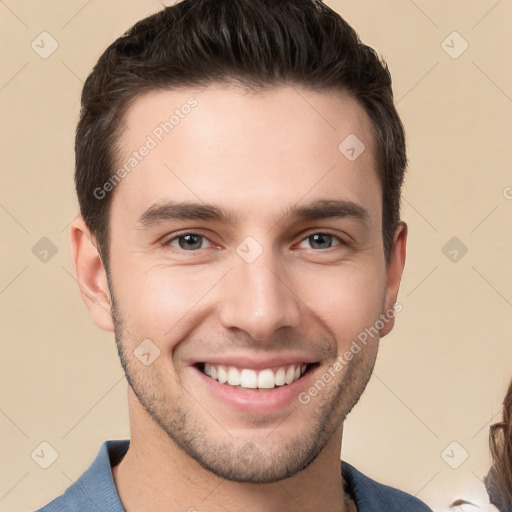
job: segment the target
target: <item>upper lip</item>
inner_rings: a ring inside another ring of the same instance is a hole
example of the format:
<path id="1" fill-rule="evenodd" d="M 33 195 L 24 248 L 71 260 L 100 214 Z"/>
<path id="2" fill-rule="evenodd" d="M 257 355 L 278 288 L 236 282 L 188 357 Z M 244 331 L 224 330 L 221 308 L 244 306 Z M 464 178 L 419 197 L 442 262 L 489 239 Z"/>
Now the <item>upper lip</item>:
<path id="1" fill-rule="evenodd" d="M 217 356 L 205 357 L 199 360 L 192 361 L 190 365 L 197 365 L 205 363 L 216 365 L 231 366 L 250 369 L 259 370 L 278 367 L 285 367 L 290 365 L 309 364 L 319 362 L 309 356 L 293 354 L 283 354 L 270 357 L 258 357 L 243 355 Z"/>

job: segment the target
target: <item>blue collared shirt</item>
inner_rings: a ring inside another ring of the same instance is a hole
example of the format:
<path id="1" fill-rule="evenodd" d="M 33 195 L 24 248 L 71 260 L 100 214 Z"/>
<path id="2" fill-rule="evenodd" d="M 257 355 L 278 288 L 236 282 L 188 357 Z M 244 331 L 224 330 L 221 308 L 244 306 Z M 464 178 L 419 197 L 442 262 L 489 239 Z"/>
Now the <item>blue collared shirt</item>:
<path id="1" fill-rule="evenodd" d="M 112 475 L 112 467 L 119 463 L 126 453 L 130 445 L 130 440 L 108 440 L 103 443 L 92 465 L 60 496 L 36 512 L 125 512 L 119 497 Z M 343 461 L 340 465 L 340 469 L 357 506 L 358 512 L 431 512 L 433 511 L 418 499 L 406 493 L 396 489 L 379 483 L 367 477 L 349 464 Z"/>

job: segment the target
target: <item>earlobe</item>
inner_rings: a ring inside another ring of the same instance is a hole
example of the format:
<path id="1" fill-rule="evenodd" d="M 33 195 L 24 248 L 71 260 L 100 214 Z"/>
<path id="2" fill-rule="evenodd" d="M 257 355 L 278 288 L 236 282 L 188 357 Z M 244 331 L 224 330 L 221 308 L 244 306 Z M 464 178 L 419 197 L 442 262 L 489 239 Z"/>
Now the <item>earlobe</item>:
<path id="1" fill-rule="evenodd" d="M 392 329 L 394 325 L 394 307 L 397 300 L 398 293 L 402 275 L 405 264 L 406 254 L 406 247 L 408 228 L 406 222 L 400 221 L 395 232 L 389 261 L 387 265 L 386 289 L 385 293 L 384 310 L 381 314 L 385 315 L 388 319 L 380 333 L 381 338 L 388 334 Z"/>
<path id="2" fill-rule="evenodd" d="M 83 218 L 79 215 L 71 224 L 69 230 L 69 237 L 70 251 L 75 278 L 79 286 L 80 292 L 91 314 L 93 320 L 100 329 L 113 332 L 114 330 L 107 278 L 105 269 L 93 238 Z"/>

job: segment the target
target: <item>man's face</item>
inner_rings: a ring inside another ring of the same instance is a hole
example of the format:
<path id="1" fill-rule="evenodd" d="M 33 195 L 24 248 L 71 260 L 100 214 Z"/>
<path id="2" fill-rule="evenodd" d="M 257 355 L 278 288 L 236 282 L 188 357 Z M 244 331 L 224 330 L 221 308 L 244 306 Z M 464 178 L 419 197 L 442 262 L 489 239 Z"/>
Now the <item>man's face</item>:
<path id="1" fill-rule="evenodd" d="M 204 467 L 224 479 L 249 482 L 269 482 L 291 476 L 313 461 L 336 431 L 365 388 L 372 371 L 378 347 L 378 336 L 370 339 L 352 359 L 334 367 L 358 336 L 377 321 L 394 304 L 398 284 L 390 284 L 382 244 L 382 203 L 369 120 L 361 106 L 346 96 L 281 86 L 255 95 L 239 89 L 213 86 L 204 91 L 157 91 L 138 98 L 124 117 L 128 128 L 121 137 L 122 155 L 118 163 L 121 168 L 142 145 L 150 147 L 115 188 L 111 209 L 110 290 L 113 301 L 116 338 L 126 376 L 139 402 L 136 406 L 180 447 Z M 177 209 L 159 207 L 179 204 L 212 205 L 227 215 L 221 220 L 212 215 L 172 215 Z M 295 210 L 317 203 L 324 206 L 334 200 L 328 213 L 298 216 Z M 351 134 L 367 147 L 356 159 L 352 158 L 363 146 L 337 148 Z M 180 114 L 166 134 L 161 125 L 178 109 Z M 209 373 L 230 381 L 222 383 L 205 374 L 205 363 L 214 368 Z M 191 108 L 183 107 L 192 95 L 197 103 Z M 296 379 L 307 363 L 307 371 Z"/>

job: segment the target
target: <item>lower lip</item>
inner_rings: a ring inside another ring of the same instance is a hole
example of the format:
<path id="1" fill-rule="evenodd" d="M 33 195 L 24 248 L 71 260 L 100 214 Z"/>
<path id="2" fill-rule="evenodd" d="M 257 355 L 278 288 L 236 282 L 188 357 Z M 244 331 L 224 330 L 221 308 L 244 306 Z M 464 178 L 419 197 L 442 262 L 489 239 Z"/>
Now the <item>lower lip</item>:
<path id="1" fill-rule="evenodd" d="M 206 375 L 197 366 L 193 368 L 208 391 L 215 398 L 223 403 L 240 412 L 251 414 L 269 414 L 278 412 L 294 403 L 301 405 L 298 399 L 299 394 L 309 387 L 310 383 L 319 367 L 320 366 L 316 365 L 312 367 L 297 380 L 291 383 L 265 390 L 253 389 L 244 390 L 227 384 L 223 384 Z"/>

